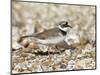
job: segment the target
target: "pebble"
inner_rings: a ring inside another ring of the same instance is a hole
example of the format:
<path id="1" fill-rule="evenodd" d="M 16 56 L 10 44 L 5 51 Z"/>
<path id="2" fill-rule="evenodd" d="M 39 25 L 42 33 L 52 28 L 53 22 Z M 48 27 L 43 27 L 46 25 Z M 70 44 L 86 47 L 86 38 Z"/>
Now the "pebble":
<path id="1" fill-rule="evenodd" d="M 72 70 L 75 69 L 75 63 L 77 63 L 73 60 L 70 60 L 68 63 L 67 68 L 68 70 Z"/>
<path id="2" fill-rule="evenodd" d="M 24 39 L 20 44 L 26 48 L 27 46 L 28 48 L 29 43 L 28 39 Z"/>
<path id="3" fill-rule="evenodd" d="M 66 53 L 69 57 L 71 55 L 71 51 L 69 50 L 65 50 L 65 55 Z"/>
<path id="4" fill-rule="evenodd" d="M 68 64 L 63 63 L 59 66 L 61 67 L 59 68 L 66 69 L 67 65 Z"/>
<path id="5" fill-rule="evenodd" d="M 28 47 L 33 49 L 38 48 L 37 46 L 34 42 L 30 42 L 28 46 Z"/>

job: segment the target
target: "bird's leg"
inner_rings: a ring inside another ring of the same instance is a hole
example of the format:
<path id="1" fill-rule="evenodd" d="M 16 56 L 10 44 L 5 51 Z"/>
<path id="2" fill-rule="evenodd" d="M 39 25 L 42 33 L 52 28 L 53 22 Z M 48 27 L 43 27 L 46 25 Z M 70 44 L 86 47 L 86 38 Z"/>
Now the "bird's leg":
<path id="1" fill-rule="evenodd" d="M 68 44 L 67 46 L 66 42 L 62 41 L 64 42 L 60 42 L 62 43 L 56 45 L 55 47 L 56 49 L 59 53 L 60 54 L 65 51 L 66 48 L 67 50 Z"/>
<path id="2" fill-rule="evenodd" d="M 62 50 L 59 49 L 57 45 L 55 45 L 56 53 L 61 54 L 64 49 Z"/>
<path id="3" fill-rule="evenodd" d="M 51 56 L 52 51 L 51 50 L 52 48 L 48 46 L 48 54 L 49 58 L 52 58 L 52 54 Z"/>

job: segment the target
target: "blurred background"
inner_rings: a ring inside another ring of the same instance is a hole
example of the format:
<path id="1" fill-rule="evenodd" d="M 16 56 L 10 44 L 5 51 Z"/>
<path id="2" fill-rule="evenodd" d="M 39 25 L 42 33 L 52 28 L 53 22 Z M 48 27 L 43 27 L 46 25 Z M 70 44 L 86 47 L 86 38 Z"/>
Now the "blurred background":
<path id="1" fill-rule="evenodd" d="M 60 4 L 40 3 L 24 2 L 15 2 L 15 0 L 12 4 L 12 32 L 14 36 L 12 37 L 17 36 L 28 35 L 34 33 L 36 31 L 44 31 L 42 30 L 47 29 L 54 28 L 57 24 L 58 23 L 62 21 L 68 21 L 69 25 L 70 25 L 74 28 L 78 30 L 82 36 L 84 36 L 89 39 L 94 41 L 95 39 L 95 13 L 96 15 L 95 10 L 95 6 L 90 6 L 74 5 L 70 5 L 64 4 L 66 5 Z"/>

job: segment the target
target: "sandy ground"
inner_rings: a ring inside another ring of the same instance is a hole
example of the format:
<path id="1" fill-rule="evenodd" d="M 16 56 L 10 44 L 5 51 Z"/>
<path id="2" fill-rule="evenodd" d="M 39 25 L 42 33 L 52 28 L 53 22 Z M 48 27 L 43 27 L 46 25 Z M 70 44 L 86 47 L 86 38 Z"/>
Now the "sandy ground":
<path id="1" fill-rule="evenodd" d="M 17 2 L 13 2 L 12 9 L 12 73 L 25 73 L 40 72 L 55 71 L 72 70 L 91 69 L 95 69 L 96 67 L 95 62 L 96 64 L 95 51 L 96 53 L 95 34 L 96 34 L 95 29 L 95 14 L 96 14 L 95 10 L 95 6 L 89 6 L 71 5 L 65 5 L 40 3 Z M 22 36 L 27 35 L 31 35 L 37 32 L 42 32 L 44 31 L 55 27 L 58 22 L 65 20 L 79 33 L 80 39 L 79 38 L 80 43 L 77 45 L 73 44 L 75 45 L 75 48 L 71 47 L 73 48 L 66 49 L 62 52 L 56 52 L 55 48 L 48 47 L 46 46 L 43 48 L 41 48 L 41 46 L 37 48 L 37 46 L 32 39 L 28 38 L 23 40 L 23 42 L 22 43 L 18 43 L 19 38 Z M 26 48 L 25 46 L 28 42 L 28 46 Z"/>

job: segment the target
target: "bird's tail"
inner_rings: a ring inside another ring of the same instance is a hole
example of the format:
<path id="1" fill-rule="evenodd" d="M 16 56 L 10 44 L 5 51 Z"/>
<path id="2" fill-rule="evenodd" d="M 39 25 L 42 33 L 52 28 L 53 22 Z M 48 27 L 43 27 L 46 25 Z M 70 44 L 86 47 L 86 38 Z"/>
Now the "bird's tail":
<path id="1" fill-rule="evenodd" d="M 35 35 L 26 35 L 21 37 L 20 37 L 18 41 L 19 43 L 23 41 L 23 39 L 33 37 L 35 37 Z"/>

